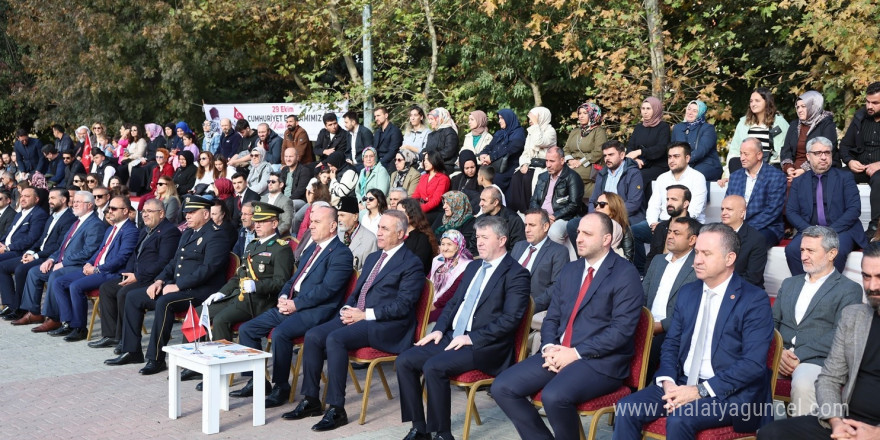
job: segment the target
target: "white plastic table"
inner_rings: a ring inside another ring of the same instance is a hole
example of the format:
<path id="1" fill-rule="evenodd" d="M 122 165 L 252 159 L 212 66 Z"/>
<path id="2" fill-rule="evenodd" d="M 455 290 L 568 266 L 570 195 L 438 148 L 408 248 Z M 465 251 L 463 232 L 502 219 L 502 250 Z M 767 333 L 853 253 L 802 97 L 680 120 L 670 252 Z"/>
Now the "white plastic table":
<path id="1" fill-rule="evenodd" d="M 225 341 L 199 343 L 200 354 L 194 354 L 194 343 L 162 347 L 168 355 L 169 377 L 169 418 L 176 419 L 181 416 L 180 391 L 180 368 L 186 368 L 203 374 L 202 432 L 206 434 L 218 433 L 220 409 L 229 411 L 229 394 L 228 375 L 252 370 L 254 387 L 253 398 L 253 426 L 265 425 L 265 389 L 262 385 L 265 381 L 265 359 L 272 356 L 268 353 Z"/>

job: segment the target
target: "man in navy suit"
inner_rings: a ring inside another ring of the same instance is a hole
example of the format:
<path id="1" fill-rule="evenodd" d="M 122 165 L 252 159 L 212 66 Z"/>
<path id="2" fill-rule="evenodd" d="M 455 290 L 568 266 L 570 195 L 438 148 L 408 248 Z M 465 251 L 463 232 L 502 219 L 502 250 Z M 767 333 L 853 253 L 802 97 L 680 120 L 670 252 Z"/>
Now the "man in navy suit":
<path id="1" fill-rule="evenodd" d="M 435 439 L 451 439 L 451 395 L 449 377 L 468 371 L 477 369 L 492 375 L 496 375 L 515 362 L 514 354 L 515 334 L 529 305 L 529 272 L 506 252 L 507 226 L 503 219 L 495 216 L 479 217 L 475 225 L 480 260 L 471 262 L 463 274 L 462 281 L 435 324 L 434 330 L 397 358 L 396 366 L 401 396 L 402 421 L 413 423 L 408 438 L 428 438 L 428 433 L 435 432 Z M 422 375 L 428 397 L 426 417 L 422 402 Z"/>
<path id="2" fill-rule="evenodd" d="M 389 113 L 386 107 L 378 107 L 373 111 L 376 128 L 374 135 L 374 141 L 373 146 L 376 148 L 379 160 L 389 173 L 393 173 L 396 170 L 394 161 L 397 153 L 403 142 L 403 135 L 400 129 L 389 120 Z"/>
<path id="3" fill-rule="evenodd" d="M 74 197 L 73 212 L 77 219 L 68 230 L 60 248 L 38 266 L 30 269 L 27 276 L 23 296 L 22 306 L 32 314 L 34 318 L 47 317 L 44 323 L 30 330 L 34 332 L 49 332 L 61 327 L 60 314 L 52 294 L 52 286 L 57 278 L 71 272 L 79 272 L 101 245 L 103 236 L 107 226 L 94 211 L 94 196 L 86 191 L 77 191 Z M 44 282 L 48 285 L 45 304 L 41 307 Z"/>
<path id="4" fill-rule="evenodd" d="M 739 195 L 745 199 L 747 205 L 745 222 L 760 232 L 765 239 L 765 245 L 768 247 L 776 245 L 782 237 L 784 232 L 783 209 L 785 205 L 786 187 L 786 175 L 774 167 L 764 163 L 762 144 L 757 138 L 747 137 L 740 146 L 740 158 L 742 162 L 742 168 L 731 173 L 726 196 Z"/>
<path id="5" fill-rule="evenodd" d="M 0 237 L 5 237 L 12 225 L 17 213 L 12 203 L 13 203 L 12 197 L 12 193 L 4 189 L 5 190 L 0 190 Z"/>
<path id="6" fill-rule="evenodd" d="M 309 329 L 329 321 L 342 304 L 346 294 L 345 289 L 353 271 L 353 257 L 351 251 L 337 237 L 337 210 L 331 207 L 313 207 L 311 216 L 312 221 L 309 227 L 315 242 L 304 252 L 309 257 L 295 272 L 278 292 L 277 307 L 271 308 L 242 325 L 239 331 L 239 338 L 242 345 L 262 350 L 261 339 L 273 333 L 273 367 L 272 378 L 274 385 L 266 399 L 266 407 L 277 407 L 286 402 L 290 393 L 288 381 L 293 353 L 292 339 L 303 336 Z M 234 397 L 249 397 L 252 393 L 253 382 L 249 382 L 244 388 L 230 393 Z"/>
<path id="7" fill-rule="evenodd" d="M 770 390 L 771 373 L 767 366 L 768 351 L 773 337 L 773 321 L 768 297 L 764 291 L 743 281 L 734 271 L 740 239 L 729 226 L 713 223 L 702 227 L 696 243 L 694 267 L 698 280 L 682 287 L 662 349 L 660 366 L 653 381 L 642 390 L 621 400 L 617 405 L 613 439 L 627 440 L 640 438 L 643 425 L 666 415 L 666 434 L 668 439 L 693 439 L 700 430 L 732 425 L 735 432 L 753 432 L 773 419 Z"/>
<path id="8" fill-rule="evenodd" d="M 548 239 L 548 234 L 550 223 L 549 214 L 541 208 L 527 210 L 525 217 L 525 239 L 514 244 L 511 255 L 516 261 L 531 273 L 530 292 L 535 305 L 534 313 L 546 311 L 549 306 L 551 299 L 549 290 L 557 279 L 563 267 L 570 262 L 569 253 L 565 247 Z"/>
<path id="9" fill-rule="evenodd" d="M 786 206 L 786 217 L 791 224 L 800 231 L 814 225 L 827 226 L 835 230 L 839 237 L 839 252 L 834 262 L 834 267 L 843 274 L 848 255 L 856 244 L 864 249 L 867 245 L 865 234 L 859 219 L 861 211 L 860 195 L 852 173 L 833 166 L 831 154 L 833 149 L 831 141 L 823 137 L 819 136 L 808 141 L 806 146 L 807 156 L 811 169 L 792 181 L 788 200 Z M 799 232 L 785 248 L 786 259 L 792 275 L 799 275 L 804 273 L 800 258 L 800 245 L 802 236 Z M 818 195 L 822 197 L 820 203 L 816 203 Z"/>
<path id="10" fill-rule="evenodd" d="M 156 374 L 166 369 L 165 354 L 162 350 L 170 338 L 175 313 L 187 310 L 190 305 L 196 306 L 221 287 L 226 279 L 225 273 L 232 244 L 227 233 L 210 220 L 210 201 L 198 196 L 190 196 L 185 202 L 182 211 L 186 216 L 187 229 L 183 233 L 174 256 L 149 286 L 131 291 L 126 297 L 123 321 L 122 354 L 117 358 L 105 360 L 106 365 L 120 365 L 143 362 L 144 358 L 141 346 L 141 331 L 145 310 L 156 310 L 146 356 L 147 364 L 138 372 L 143 375 Z"/>
<path id="11" fill-rule="evenodd" d="M 140 231 L 135 249 L 122 272 L 99 286 L 100 297 L 101 331 L 102 338 L 97 341 L 89 342 L 88 346 L 94 348 L 115 347 L 120 342 L 122 335 L 122 320 L 126 295 L 136 288 L 144 288 L 151 284 L 174 255 L 181 233 L 179 229 L 165 218 L 164 204 L 159 199 L 148 199 L 143 205 L 141 212 L 144 224 Z"/>
<path id="12" fill-rule="evenodd" d="M 327 408 L 321 421 L 311 428 L 316 431 L 328 431 L 347 424 L 347 415 L 344 408 L 349 350 L 370 347 L 390 353 L 400 353 L 413 344 L 415 329 L 415 308 L 425 284 L 425 275 L 421 260 L 403 245 L 407 226 L 407 216 L 399 211 L 386 211 L 380 218 L 377 237 L 379 251 L 368 256 L 353 293 L 339 312 L 339 317 L 308 331 L 305 336 L 303 370 L 302 400 L 294 410 L 282 416 L 286 419 L 298 419 L 322 414 L 322 404 L 318 398 L 323 362 L 327 358 Z"/>
<path id="13" fill-rule="evenodd" d="M 20 212 L 14 215 L 9 231 L 0 240 L 0 261 L 12 258 L 18 258 L 38 240 L 48 217 L 47 213 L 39 206 L 39 197 L 34 188 L 27 188 L 22 191 L 20 199 Z"/>
<path id="14" fill-rule="evenodd" d="M 104 282 L 115 277 L 124 267 L 135 248 L 139 234 L 136 225 L 129 220 L 129 214 L 132 209 L 127 197 L 117 196 L 108 202 L 108 209 L 104 219 L 113 226 L 108 228 L 97 252 L 83 267 L 81 271 L 73 271 L 55 278 L 52 290 L 62 323 L 62 327 L 49 332 L 49 336 L 64 336 L 64 341 L 73 342 L 85 339 L 87 334 L 86 325 L 88 299 L 85 295 L 90 291 L 99 287 Z"/>
<path id="15" fill-rule="evenodd" d="M 493 398 L 514 424 L 520 436 L 525 439 L 572 439 L 578 438 L 579 417 L 576 410 L 577 404 L 611 392 L 620 387 L 629 374 L 629 364 L 634 352 L 634 336 L 640 317 L 643 295 L 639 274 L 633 265 L 610 250 L 613 230 L 611 220 L 607 215 L 594 212 L 583 217 L 578 228 L 577 249 L 581 259 L 568 264 L 551 290 L 551 303 L 541 329 L 542 351 L 503 372 L 497 377 L 491 388 Z M 528 397 L 542 389 L 542 402 L 554 434 L 549 431 Z"/>
<path id="16" fill-rule="evenodd" d="M 44 318 L 39 313 L 34 315 L 20 307 L 27 275 L 30 269 L 41 264 L 44 260 L 59 249 L 66 234 L 76 219 L 71 209 L 68 209 L 69 194 L 67 190 L 59 188 L 50 190 L 48 199 L 50 211 L 52 215 L 51 219 L 45 223 L 41 237 L 18 259 L 14 258 L 3 260 L 0 264 L 0 295 L 2 295 L 2 302 L 15 312 L 4 316 L 5 320 L 12 321 L 13 325 L 35 324 L 43 322 Z"/>
<path id="17" fill-rule="evenodd" d="M 359 169 L 362 168 L 363 163 L 362 156 L 363 149 L 374 145 L 374 139 L 373 134 L 370 130 L 359 123 L 359 116 L 356 111 L 350 110 L 343 115 L 343 119 L 346 129 L 350 135 L 348 150 L 345 155 L 346 160 Z"/>

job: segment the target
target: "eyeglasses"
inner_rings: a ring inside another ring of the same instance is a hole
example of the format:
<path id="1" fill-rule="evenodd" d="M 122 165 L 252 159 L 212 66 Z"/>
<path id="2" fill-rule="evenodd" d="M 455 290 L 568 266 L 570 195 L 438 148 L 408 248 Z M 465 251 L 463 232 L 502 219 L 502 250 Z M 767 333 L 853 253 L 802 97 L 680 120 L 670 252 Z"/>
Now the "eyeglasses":
<path id="1" fill-rule="evenodd" d="M 260 155 L 258 154 L 251 154 L 250 157 L 255 158 L 260 157 Z"/>
<path id="2" fill-rule="evenodd" d="M 833 153 L 829 150 L 827 151 L 812 151 L 808 153 L 812 155 L 815 157 L 831 157 Z"/>
<path id="3" fill-rule="evenodd" d="M 96 183 L 98 182 L 94 179 L 87 179 L 87 183 Z"/>
<path id="4" fill-rule="evenodd" d="M 593 203 L 596 208 L 605 208 L 607 205 L 608 207 L 608 202 L 598 201 Z"/>
<path id="5" fill-rule="evenodd" d="M 166 157 L 163 155 L 156 155 L 156 159 L 163 159 Z"/>
<path id="6" fill-rule="evenodd" d="M 94 131 L 103 130 L 103 127 L 99 126 L 93 126 L 92 129 Z"/>
<path id="7" fill-rule="evenodd" d="M 363 202 L 371 202 L 376 200 L 376 198 L 372 196 L 364 196 L 362 199 Z"/>
<path id="8" fill-rule="evenodd" d="M 108 210 L 114 212 L 118 210 L 123 210 L 127 208 L 123 207 L 118 207 L 110 206 L 109 205 Z"/>
<path id="9" fill-rule="evenodd" d="M 159 182 L 158 181 L 157 186 L 164 186 L 167 184 L 164 182 Z"/>
<path id="10" fill-rule="evenodd" d="M 73 182 L 74 183 L 82 183 L 82 180 L 78 179 L 74 179 Z"/>

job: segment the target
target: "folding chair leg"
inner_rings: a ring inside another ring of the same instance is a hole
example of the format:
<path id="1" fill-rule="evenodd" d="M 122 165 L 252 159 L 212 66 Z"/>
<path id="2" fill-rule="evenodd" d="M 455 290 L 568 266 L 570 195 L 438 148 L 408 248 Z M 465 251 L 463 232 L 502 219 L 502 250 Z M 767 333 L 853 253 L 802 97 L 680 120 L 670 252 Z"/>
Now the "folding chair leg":
<path id="1" fill-rule="evenodd" d="M 142 324 L 142 332 L 144 335 L 148 335 L 149 333 L 145 326 L 145 325 Z"/>
<path id="2" fill-rule="evenodd" d="M 232 373 L 228 375 L 229 377 L 229 384 L 228 382 L 229 387 L 232 387 L 234 382 L 235 373 Z"/>
<path id="3" fill-rule="evenodd" d="M 370 386 L 372 381 L 372 377 L 374 369 L 377 364 L 371 361 L 367 370 L 363 393 L 361 413 L 359 419 L 359 424 L 362 425 L 365 423 L 365 419 L 367 408 L 370 390 Z M 381 372 L 381 366 L 380 369 Z"/>
<path id="4" fill-rule="evenodd" d="M 86 340 L 91 340 L 95 320 L 97 315 L 99 311 L 99 304 L 100 298 L 96 297 L 93 302 L 92 313 L 89 323 L 87 335 Z"/>
<path id="5" fill-rule="evenodd" d="M 326 385 L 330 382 L 329 381 L 326 376 L 322 371 L 321 375 L 321 379 L 324 384 L 324 388 L 322 397 L 321 401 L 322 407 L 322 409 L 326 407 L 326 399 L 328 390 Z"/>
<path id="6" fill-rule="evenodd" d="M 480 420 L 476 409 L 475 402 L 475 394 L 478 387 L 477 385 L 472 385 L 469 389 L 468 393 L 467 410 L 466 408 L 463 436 L 463 440 L 468 440 L 469 436 L 471 421 L 472 416 L 475 416 L 478 424 L 482 424 Z"/>
<path id="7" fill-rule="evenodd" d="M 349 363 L 348 368 L 350 376 L 352 379 L 355 389 L 358 393 L 362 393 L 363 391 L 357 378 L 353 368 L 352 369 L 351 363 Z"/>
<path id="8" fill-rule="evenodd" d="M 393 400 L 393 396 L 392 396 L 390 388 L 388 384 L 382 367 L 381 364 L 378 364 L 378 369 L 380 376 L 380 378 L 383 384 L 388 400 Z"/>
<path id="9" fill-rule="evenodd" d="M 582 440 L 591 440 L 595 439 L 598 431 L 598 427 L 600 420 L 603 415 L 607 414 L 609 418 L 608 421 L 609 426 L 613 426 L 614 414 L 614 407 L 609 408 L 604 408 L 600 409 L 593 414 L 590 423 L 588 434 L 585 438 L 584 436 L 583 429 L 583 424 L 580 425 L 581 437 Z"/>

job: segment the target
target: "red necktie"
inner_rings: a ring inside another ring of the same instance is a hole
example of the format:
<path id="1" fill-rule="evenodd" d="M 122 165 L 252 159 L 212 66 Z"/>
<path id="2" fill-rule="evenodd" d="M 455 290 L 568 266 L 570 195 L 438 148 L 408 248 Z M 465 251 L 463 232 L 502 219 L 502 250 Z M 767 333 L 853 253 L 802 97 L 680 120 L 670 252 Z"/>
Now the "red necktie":
<path id="1" fill-rule="evenodd" d="M 312 255 L 295 281 L 292 286 L 289 294 L 288 295 L 289 299 L 293 299 L 294 295 L 293 295 L 300 280 L 307 272 L 311 265 L 314 260 L 321 250 L 320 245 L 316 245 L 315 249 Z"/>
<path id="2" fill-rule="evenodd" d="M 99 266 L 102 257 L 110 245 L 115 235 L 116 229 L 117 231 L 117 226 L 114 226 L 107 240 L 104 245 L 99 252 L 95 261 L 94 266 Z"/>
<path id="3" fill-rule="evenodd" d="M 242 206 L 242 199 L 241 195 L 236 195 L 237 208 L 240 210 Z"/>
<path id="4" fill-rule="evenodd" d="M 529 252 L 526 259 L 523 261 L 522 266 L 528 269 L 528 265 L 531 259 L 533 254 L 536 250 L 536 246 L 530 246 L 529 248 Z"/>
<path id="5" fill-rule="evenodd" d="M 578 311 L 587 291 L 589 288 L 593 278 L 593 268 L 590 267 L 579 292 L 578 296 L 566 327 L 565 333 L 563 337 L 562 344 L 563 346 L 570 347 L 571 339 L 573 331 L 573 325 Z"/>
<path id="6" fill-rule="evenodd" d="M 59 254 L 59 262 L 63 261 L 64 252 L 72 236 L 76 230 L 78 226 L 80 221 L 78 219 L 72 226 L 64 241 Z"/>

